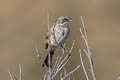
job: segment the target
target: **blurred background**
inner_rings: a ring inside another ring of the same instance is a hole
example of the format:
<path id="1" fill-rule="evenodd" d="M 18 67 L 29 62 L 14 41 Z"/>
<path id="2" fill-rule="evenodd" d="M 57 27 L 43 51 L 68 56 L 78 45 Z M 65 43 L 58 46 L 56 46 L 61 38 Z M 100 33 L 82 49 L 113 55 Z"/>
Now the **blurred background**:
<path id="1" fill-rule="evenodd" d="M 79 29 L 82 25 L 81 26 L 80 16 L 83 16 L 88 33 L 89 43 L 91 48 L 95 71 L 97 80 L 116 80 L 120 74 L 120 36 L 119 38 L 120 30 L 120 0 L 0 0 L 0 80 L 10 80 L 10 78 L 8 72 L 8 68 L 14 76 L 15 75 L 17 76 L 19 71 L 18 66 L 20 63 L 22 66 L 22 76 L 23 80 L 43 80 L 43 76 L 45 72 L 45 69 L 41 67 L 42 64 L 38 58 L 34 47 L 37 46 L 39 50 L 40 54 L 40 56 L 44 59 L 45 55 L 46 57 L 46 52 L 44 48 L 45 42 L 45 37 L 47 30 L 47 10 L 49 7 L 50 11 L 50 24 L 52 25 L 56 19 L 60 16 L 70 16 L 73 20 L 73 21 L 70 25 L 71 32 L 69 37 L 66 43 L 67 45 L 67 49 L 69 49 L 71 45 L 73 40 L 76 40 L 75 46 L 73 50 L 72 57 L 70 61 L 66 67 L 67 67 L 68 71 L 69 71 L 77 66 L 76 65 L 80 63 L 80 61 L 78 51 L 79 48 L 85 48 L 84 42 L 80 34 Z M 77 71 L 74 74 L 75 80 L 84 79 L 85 79 L 84 74 L 82 69 Z M 58 49 L 56 53 L 60 53 L 60 49 Z"/>

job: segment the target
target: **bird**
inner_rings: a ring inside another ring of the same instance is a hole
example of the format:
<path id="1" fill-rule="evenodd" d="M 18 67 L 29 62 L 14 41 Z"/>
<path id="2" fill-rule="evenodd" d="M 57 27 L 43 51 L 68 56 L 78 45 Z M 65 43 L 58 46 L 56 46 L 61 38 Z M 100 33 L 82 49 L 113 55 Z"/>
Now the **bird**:
<path id="1" fill-rule="evenodd" d="M 70 17 L 66 16 L 61 16 L 59 17 L 58 17 L 53 25 L 47 33 L 46 36 L 46 40 L 45 49 L 46 49 L 48 53 L 45 59 L 44 60 L 43 65 L 42 63 L 43 68 L 46 64 L 47 67 L 51 66 L 52 60 L 54 54 L 56 49 L 59 47 L 63 48 L 64 50 L 64 47 L 63 46 L 70 33 L 70 29 L 69 24 L 72 20 Z M 49 61 L 49 53 L 50 55 L 50 64 Z"/>

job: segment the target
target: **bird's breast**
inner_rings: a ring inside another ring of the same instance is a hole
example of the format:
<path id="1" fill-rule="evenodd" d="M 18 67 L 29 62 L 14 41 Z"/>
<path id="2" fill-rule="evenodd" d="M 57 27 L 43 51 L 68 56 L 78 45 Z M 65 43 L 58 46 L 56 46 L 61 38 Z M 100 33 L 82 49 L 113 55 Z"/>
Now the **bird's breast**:
<path id="1" fill-rule="evenodd" d="M 64 43 L 68 36 L 70 31 L 69 26 L 63 27 L 58 27 L 56 26 L 54 30 L 54 34 L 55 32 L 54 37 L 56 42 L 60 45 L 62 45 Z"/>

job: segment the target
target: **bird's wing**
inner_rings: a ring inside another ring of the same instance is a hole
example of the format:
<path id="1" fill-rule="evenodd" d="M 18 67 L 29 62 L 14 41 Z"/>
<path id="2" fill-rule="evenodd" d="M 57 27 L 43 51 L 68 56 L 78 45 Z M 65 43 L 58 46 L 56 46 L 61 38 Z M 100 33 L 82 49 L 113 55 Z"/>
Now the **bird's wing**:
<path id="1" fill-rule="evenodd" d="M 49 42 L 50 32 L 47 32 L 46 36 L 46 40 L 45 49 L 48 49 Z"/>
<path id="2" fill-rule="evenodd" d="M 54 24 L 50 29 L 49 33 L 48 31 L 46 35 L 46 40 L 45 49 L 49 49 L 48 48 L 50 42 L 50 38 L 54 31 Z"/>

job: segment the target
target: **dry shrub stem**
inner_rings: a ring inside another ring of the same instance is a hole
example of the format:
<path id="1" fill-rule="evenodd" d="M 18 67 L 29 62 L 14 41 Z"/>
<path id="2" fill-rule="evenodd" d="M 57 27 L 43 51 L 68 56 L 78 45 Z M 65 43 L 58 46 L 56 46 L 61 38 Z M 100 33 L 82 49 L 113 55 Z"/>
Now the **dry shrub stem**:
<path id="1" fill-rule="evenodd" d="M 94 71 L 93 67 L 94 69 L 93 64 L 93 63 L 91 55 L 90 47 L 88 41 L 87 29 L 86 29 L 83 18 L 81 17 L 83 16 L 80 16 L 81 22 L 82 20 L 82 24 L 83 32 L 81 28 L 80 27 L 80 32 L 82 36 L 83 40 L 84 39 L 87 49 L 88 50 L 83 49 L 83 50 L 85 53 L 89 61 L 90 66 L 89 64 L 90 68 L 90 71 L 92 75 L 93 79 L 93 80 L 97 80 L 96 79 Z"/>
<path id="2" fill-rule="evenodd" d="M 86 80 L 89 80 L 87 72 L 84 65 L 81 53 L 81 50 L 79 50 L 80 58 L 81 63 L 83 70 L 85 74 Z"/>
<path id="3" fill-rule="evenodd" d="M 10 71 L 9 69 L 8 71 L 10 77 L 10 80 L 22 80 L 22 68 L 20 63 L 19 66 L 19 77 L 18 79 L 15 75 L 13 76 L 11 72 Z"/>

